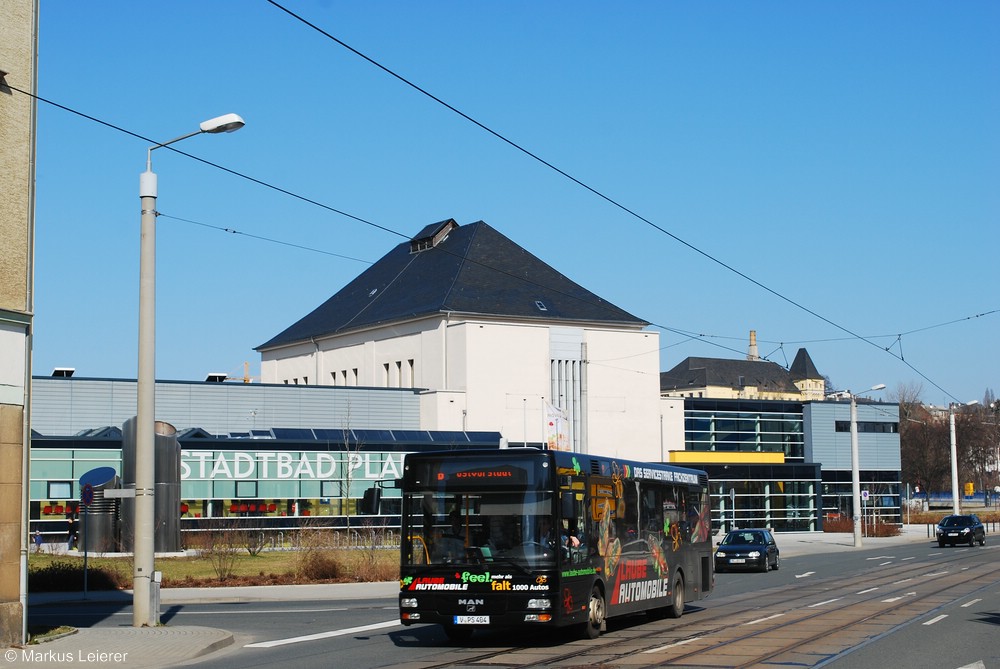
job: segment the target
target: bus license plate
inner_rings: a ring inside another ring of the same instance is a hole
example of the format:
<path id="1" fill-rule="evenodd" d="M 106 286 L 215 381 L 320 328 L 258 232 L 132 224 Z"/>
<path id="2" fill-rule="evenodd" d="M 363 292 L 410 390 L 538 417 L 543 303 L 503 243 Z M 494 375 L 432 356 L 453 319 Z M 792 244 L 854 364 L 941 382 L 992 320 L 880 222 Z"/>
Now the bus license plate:
<path id="1" fill-rule="evenodd" d="M 728 561 L 732 564 L 742 564 L 746 562 L 746 560 L 742 558 L 733 558 Z"/>
<path id="2" fill-rule="evenodd" d="M 490 624 L 490 616 L 486 615 L 466 615 L 462 616 L 454 616 L 454 624 L 459 625 L 486 625 Z"/>

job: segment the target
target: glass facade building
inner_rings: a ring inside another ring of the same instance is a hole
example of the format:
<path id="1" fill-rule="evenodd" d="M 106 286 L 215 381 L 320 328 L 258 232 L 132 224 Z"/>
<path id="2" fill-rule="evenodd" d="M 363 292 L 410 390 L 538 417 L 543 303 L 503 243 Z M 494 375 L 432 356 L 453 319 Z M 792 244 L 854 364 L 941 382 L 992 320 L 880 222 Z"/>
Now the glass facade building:
<path id="1" fill-rule="evenodd" d="M 684 398 L 684 463 L 706 469 L 711 480 L 714 524 L 723 527 L 768 527 L 776 531 L 821 531 L 824 520 L 852 517 L 852 486 L 849 402 L 813 402 L 695 398 Z M 858 422 L 861 484 L 864 500 L 860 515 L 867 519 L 901 523 L 898 405 L 885 403 L 858 403 Z"/>
<path id="2" fill-rule="evenodd" d="M 273 436 L 288 430 L 258 430 L 256 437 L 212 437 L 199 430 L 190 439 L 179 439 L 181 450 L 179 513 L 182 529 L 195 529 L 212 519 L 240 519 L 240 526 L 278 529 L 299 527 L 303 518 L 320 525 L 347 526 L 351 516 L 357 516 L 366 491 L 377 486 L 382 490 L 379 522 L 389 525 L 398 524 L 399 492 L 387 484 L 402 476 L 403 455 L 410 451 L 499 447 L 500 433 L 367 430 L 351 430 L 345 447 L 343 431 L 298 429 L 295 440 Z M 81 512 L 81 477 L 95 468 L 108 467 L 122 473 L 122 444 L 120 432 L 111 428 L 111 435 L 48 438 L 35 434 L 31 450 L 30 505 L 31 532 L 37 529 L 47 536 L 66 534 L 71 518 L 78 519 Z"/>

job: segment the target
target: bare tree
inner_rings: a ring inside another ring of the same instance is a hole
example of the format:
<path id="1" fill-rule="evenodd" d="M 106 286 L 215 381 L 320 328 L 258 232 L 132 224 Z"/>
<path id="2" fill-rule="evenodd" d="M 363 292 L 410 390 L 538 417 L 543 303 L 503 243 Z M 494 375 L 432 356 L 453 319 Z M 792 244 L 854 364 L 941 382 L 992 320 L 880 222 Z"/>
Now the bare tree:
<path id="1" fill-rule="evenodd" d="M 899 402 L 900 418 L 899 430 L 900 434 L 901 464 L 903 482 L 914 484 L 924 491 L 942 490 L 950 477 L 950 443 L 948 426 L 939 419 L 935 419 L 920 401 L 921 386 L 917 385 L 901 385 L 895 391 L 895 399 Z"/>
<path id="2" fill-rule="evenodd" d="M 976 405 L 963 407 L 955 416 L 956 426 L 956 445 L 959 458 L 961 483 L 974 482 L 974 487 L 986 493 L 988 489 L 990 474 L 995 461 L 996 444 L 989 406 Z"/>
<path id="3" fill-rule="evenodd" d="M 343 485 L 340 507 L 346 518 L 347 526 L 348 542 L 351 542 L 351 512 L 352 508 L 351 495 L 352 484 L 354 480 L 354 463 L 360 456 L 364 443 L 360 438 L 356 438 L 351 427 L 351 404 L 348 400 L 346 414 L 342 426 L 342 431 L 345 454 L 344 469 L 342 473 Z"/>
<path id="4" fill-rule="evenodd" d="M 213 521 L 206 524 L 206 531 L 198 535 L 201 555 L 209 560 L 219 581 L 225 581 L 233 575 L 239 556 L 244 548 L 241 541 L 242 537 L 219 521 Z"/>

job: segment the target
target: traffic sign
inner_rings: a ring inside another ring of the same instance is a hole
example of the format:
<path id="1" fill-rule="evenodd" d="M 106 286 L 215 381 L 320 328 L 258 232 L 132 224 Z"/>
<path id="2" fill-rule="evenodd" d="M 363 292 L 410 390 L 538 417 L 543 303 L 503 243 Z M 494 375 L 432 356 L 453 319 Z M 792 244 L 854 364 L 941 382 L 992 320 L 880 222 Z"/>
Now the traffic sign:
<path id="1" fill-rule="evenodd" d="M 90 506 L 94 501 L 94 491 L 93 486 L 89 483 L 85 483 L 82 488 L 81 495 L 81 503 L 85 506 Z"/>

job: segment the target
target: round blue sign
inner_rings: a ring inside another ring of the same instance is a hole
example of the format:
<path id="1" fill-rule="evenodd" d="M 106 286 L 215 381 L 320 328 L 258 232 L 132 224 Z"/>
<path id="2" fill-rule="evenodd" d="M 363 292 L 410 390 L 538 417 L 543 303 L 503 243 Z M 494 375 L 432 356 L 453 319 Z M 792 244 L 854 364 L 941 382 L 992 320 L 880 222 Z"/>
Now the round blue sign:
<path id="1" fill-rule="evenodd" d="M 94 499 L 94 491 L 93 486 L 89 483 L 85 483 L 82 488 L 81 495 L 81 503 L 85 506 L 89 506 L 93 503 Z"/>

